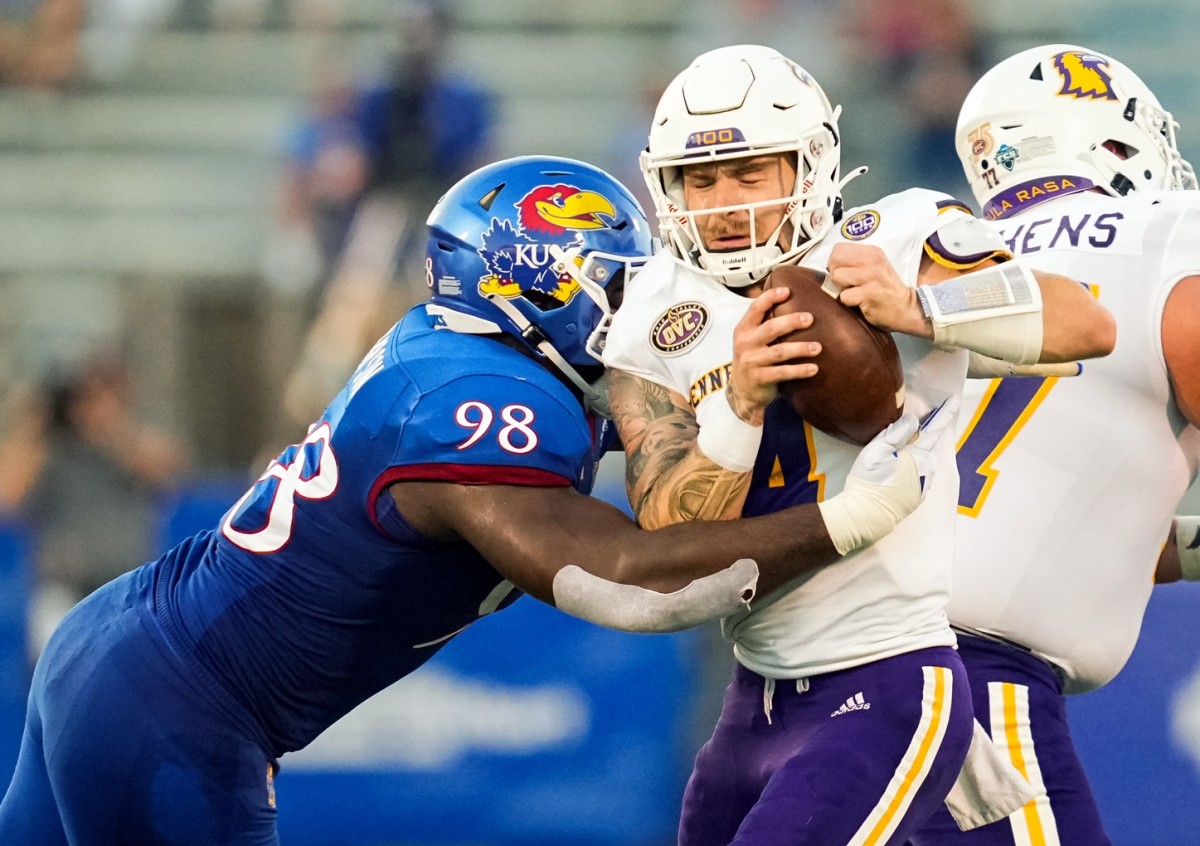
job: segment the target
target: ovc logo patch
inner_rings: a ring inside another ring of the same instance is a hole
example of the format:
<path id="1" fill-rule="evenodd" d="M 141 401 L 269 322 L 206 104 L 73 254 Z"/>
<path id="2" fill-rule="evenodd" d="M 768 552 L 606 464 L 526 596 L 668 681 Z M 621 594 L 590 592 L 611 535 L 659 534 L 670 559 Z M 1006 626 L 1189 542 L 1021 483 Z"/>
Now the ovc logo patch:
<path id="1" fill-rule="evenodd" d="M 686 302 L 671 306 L 668 310 L 655 321 L 650 333 L 650 345 L 661 354 L 667 356 L 678 354 L 701 338 L 709 326 L 709 314 L 704 305 L 698 302 Z"/>

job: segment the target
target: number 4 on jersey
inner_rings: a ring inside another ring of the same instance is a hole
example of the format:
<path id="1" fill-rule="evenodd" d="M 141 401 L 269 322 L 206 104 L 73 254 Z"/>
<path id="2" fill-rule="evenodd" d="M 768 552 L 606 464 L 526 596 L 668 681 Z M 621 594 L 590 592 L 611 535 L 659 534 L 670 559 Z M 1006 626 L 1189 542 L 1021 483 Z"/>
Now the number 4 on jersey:
<path id="1" fill-rule="evenodd" d="M 1058 378 L 1019 377 L 992 380 L 971 422 L 960 438 L 957 449 L 957 461 L 960 477 L 958 512 L 968 516 L 978 516 L 998 475 L 994 464 L 1024 426 L 1057 382 Z"/>

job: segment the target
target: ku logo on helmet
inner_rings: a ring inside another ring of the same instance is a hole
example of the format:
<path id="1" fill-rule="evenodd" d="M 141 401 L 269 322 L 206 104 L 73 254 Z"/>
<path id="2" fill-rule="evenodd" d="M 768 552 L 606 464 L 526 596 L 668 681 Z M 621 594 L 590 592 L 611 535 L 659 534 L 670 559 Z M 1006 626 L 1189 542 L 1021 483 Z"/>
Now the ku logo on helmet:
<path id="1" fill-rule="evenodd" d="M 1054 56 L 1055 65 L 1063 79 L 1063 85 L 1058 94 L 1070 96 L 1080 99 L 1095 99 L 1116 100 L 1117 96 L 1112 87 L 1112 80 L 1108 65 L 1109 60 L 1097 54 L 1075 51 L 1067 51 Z"/>
<path id="2" fill-rule="evenodd" d="M 518 212 L 518 225 L 515 229 L 509 221 L 495 218 L 483 237 L 479 252 L 489 273 L 479 279 L 479 290 L 482 295 L 496 294 L 509 299 L 523 295 L 534 300 L 543 308 L 554 308 L 569 303 L 581 289 L 579 283 L 564 269 L 555 267 L 556 259 L 551 255 L 549 247 L 552 242 L 566 251 L 583 247 L 579 232 L 609 227 L 616 214 L 614 204 L 603 195 L 563 184 L 538 186 L 514 205 Z M 582 265 L 583 257 L 575 257 L 576 265 Z M 525 233 L 536 233 L 536 239 Z"/>

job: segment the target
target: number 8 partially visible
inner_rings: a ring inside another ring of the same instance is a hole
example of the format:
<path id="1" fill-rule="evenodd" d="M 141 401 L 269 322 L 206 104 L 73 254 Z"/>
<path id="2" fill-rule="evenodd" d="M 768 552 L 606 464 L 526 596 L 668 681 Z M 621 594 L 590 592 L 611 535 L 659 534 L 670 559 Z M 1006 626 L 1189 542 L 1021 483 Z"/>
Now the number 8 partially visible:
<path id="1" fill-rule="evenodd" d="M 251 552 L 270 553 L 281 549 L 290 538 L 293 525 L 296 496 L 314 501 L 331 496 L 337 486 L 339 473 L 336 458 L 330 445 L 331 433 L 330 425 L 326 422 L 312 429 L 302 442 L 287 449 L 280 458 L 272 462 L 260 477 L 229 511 L 222 524 L 222 532 L 232 543 Z M 268 515 L 264 526 L 258 530 L 246 532 L 233 528 L 233 519 L 243 513 L 243 508 L 247 513 L 266 510 Z M 316 472 L 305 477 L 305 469 L 315 466 Z M 271 501 L 265 507 L 261 501 L 269 496 Z M 272 492 L 271 479 L 278 480 Z"/>

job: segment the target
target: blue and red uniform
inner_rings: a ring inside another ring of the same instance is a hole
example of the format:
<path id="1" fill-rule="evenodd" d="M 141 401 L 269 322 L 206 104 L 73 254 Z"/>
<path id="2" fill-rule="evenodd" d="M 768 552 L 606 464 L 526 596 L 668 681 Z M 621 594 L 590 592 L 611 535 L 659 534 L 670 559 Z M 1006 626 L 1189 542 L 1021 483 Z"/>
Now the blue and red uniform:
<path id="1" fill-rule="evenodd" d="M 301 748 L 356 705 L 416 669 L 477 618 L 511 604 L 519 593 L 468 544 L 432 541 L 410 528 L 386 492 L 391 483 L 410 480 L 591 489 L 597 464 L 610 436 L 607 423 L 581 412 L 579 400 L 542 365 L 496 340 L 443 331 L 421 305 L 383 337 L 302 442 L 287 448 L 213 530 L 200 533 L 160 557 L 98 590 L 73 610 L 50 641 L 35 673 L 25 734 L 14 780 L 0 810 L 0 839 L 6 846 L 105 843 L 276 843 L 273 775 L 279 756 Z M 98 765 L 107 773 L 98 786 L 93 773 Z"/>

